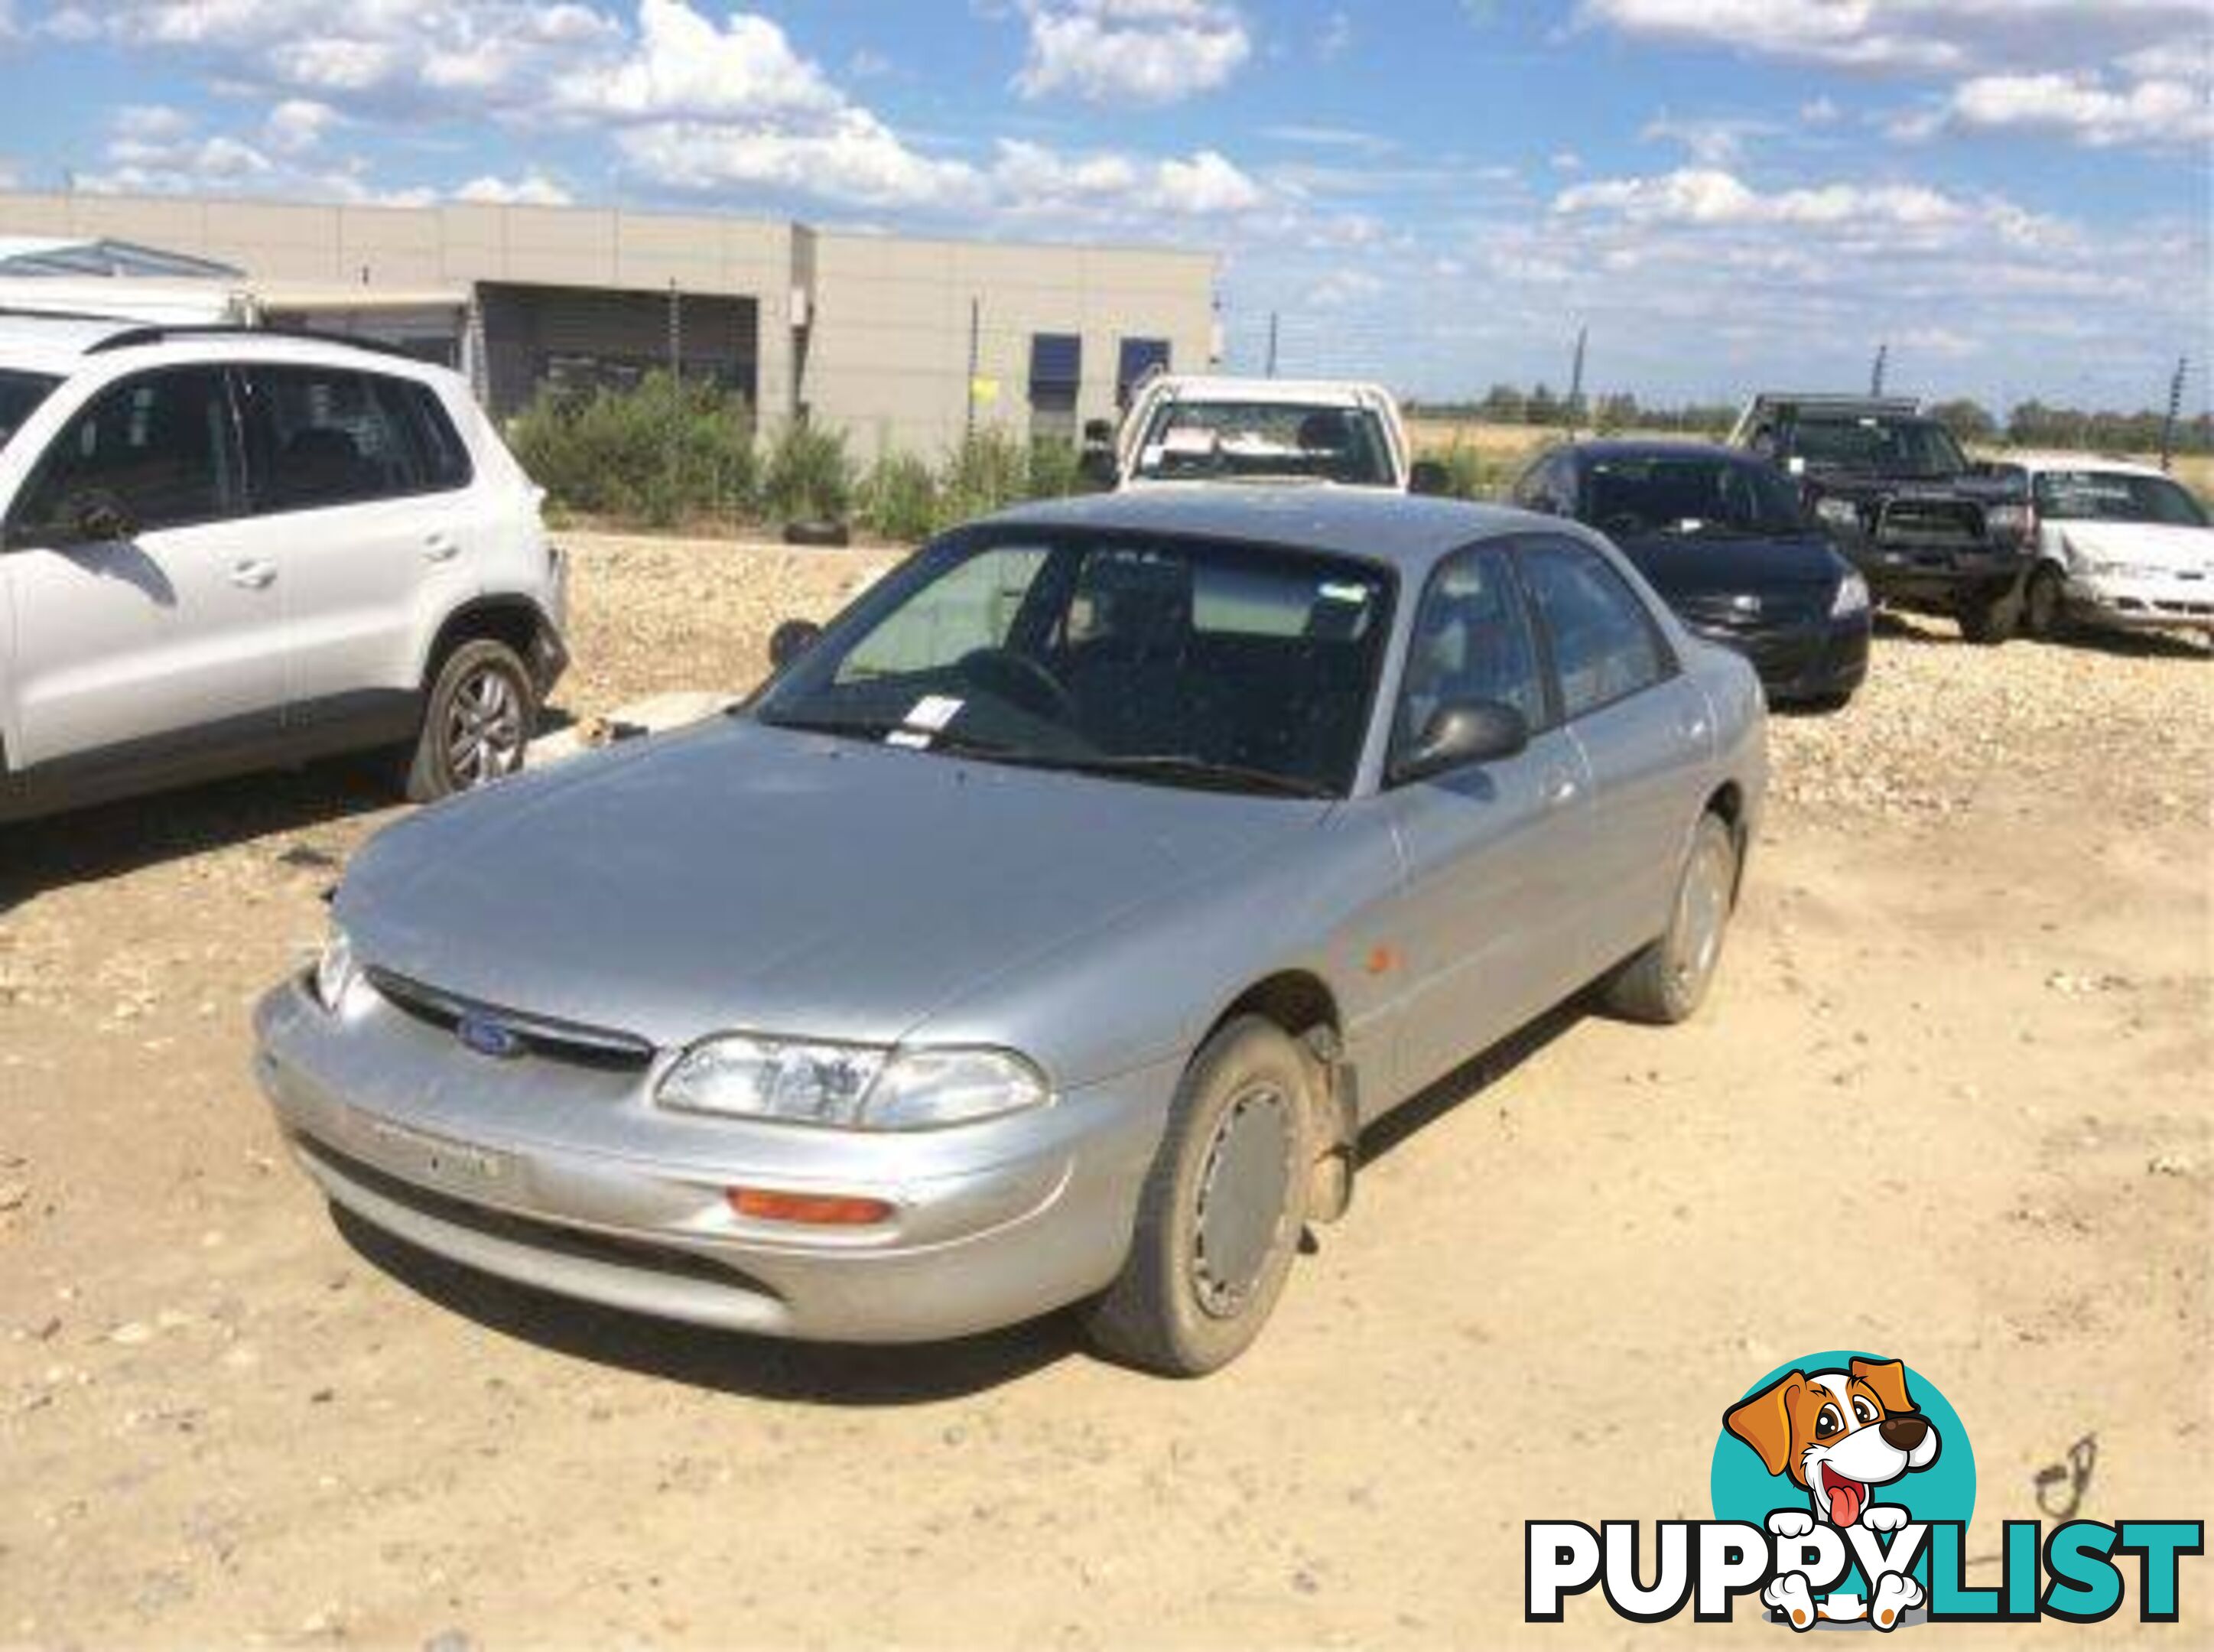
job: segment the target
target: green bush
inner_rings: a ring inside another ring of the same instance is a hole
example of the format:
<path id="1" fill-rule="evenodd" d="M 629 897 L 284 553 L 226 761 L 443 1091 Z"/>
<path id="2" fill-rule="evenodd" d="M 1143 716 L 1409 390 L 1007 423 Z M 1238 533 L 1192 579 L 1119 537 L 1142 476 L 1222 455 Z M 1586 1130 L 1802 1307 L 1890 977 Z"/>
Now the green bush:
<path id="1" fill-rule="evenodd" d="M 772 520 L 782 522 L 844 520 L 853 505 L 854 471 L 842 432 L 824 430 L 795 420 L 782 425 L 770 448 L 762 475 L 761 498 Z"/>
<path id="2" fill-rule="evenodd" d="M 508 435 L 517 460 L 560 509 L 671 526 L 690 517 L 743 518 L 753 509 L 755 480 L 751 412 L 744 400 L 709 382 L 681 382 L 665 372 L 655 372 L 629 391 L 602 388 L 584 395 L 545 390 L 512 423 Z"/>
<path id="3" fill-rule="evenodd" d="M 938 481 L 927 462 L 912 455 L 899 454 L 881 457 L 865 479 L 860 489 L 860 516 L 868 530 L 881 537 L 899 541 L 919 541 L 931 536 L 939 527 Z"/>
<path id="4" fill-rule="evenodd" d="M 1484 499 L 1496 497 L 1505 490 L 1508 479 L 1505 468 L 1488 459 L 1476 446 L 1456 441 L 1448 446 L 1425 450 L 1417 456 L 1420 459 L 1436 462 L 1444 468 L 1446 479 L 1445 491 L 1448 496 L 1466 499 Z"/>

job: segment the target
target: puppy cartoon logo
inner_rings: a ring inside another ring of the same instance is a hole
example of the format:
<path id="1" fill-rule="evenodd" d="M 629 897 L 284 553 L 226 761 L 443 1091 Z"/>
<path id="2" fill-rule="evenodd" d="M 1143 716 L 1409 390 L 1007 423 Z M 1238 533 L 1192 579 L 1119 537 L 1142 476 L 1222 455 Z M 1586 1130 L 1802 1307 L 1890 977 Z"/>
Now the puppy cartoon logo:
<path id="1" fill-rule="evenodd" d="M 1808 1496 L 1810 1509 L 1776 1508 L 1765 1523 L 1777 1538 L 1805 1539 L 1820 1520 L 1844 1532 L 1857 1525 L 1872 1533 L 1898 1533 L 1911 1519 L 1906 1507 L 1875 1494 L 1936 1463 L 1942 1445 L 1940 1429 L 1915 1404 L 1901 1361 L 1854 1356 L 1842 1369 L 1789 1372 L 1729 1408 L 1723 1417 L 1726 1430 L 1757 1453 L 1769 1475 L 1786 1477 Z M 1811 1627 L 1819 1615 L 1834 1621 L 1841 1615 L 1825 1603 L 1819 1614 L 1804 1573 L 1781 1573 L 1763 1593 L 1764 1601 L 1797 1628 Z M 1924 1601 L 1924 1590 L 1912 1576 L 1893 1571 L 1880 1580 L 1863 1620 L 1888 1630 Z"/>

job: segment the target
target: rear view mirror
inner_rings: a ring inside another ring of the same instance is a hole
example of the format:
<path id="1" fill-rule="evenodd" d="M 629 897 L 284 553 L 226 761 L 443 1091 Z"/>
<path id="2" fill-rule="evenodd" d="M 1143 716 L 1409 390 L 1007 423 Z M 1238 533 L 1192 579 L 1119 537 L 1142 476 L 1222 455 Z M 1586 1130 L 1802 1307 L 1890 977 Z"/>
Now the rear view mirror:
<path id="1" fill-rule="evenodd" d="M 1392 784 L 1406 784 L 1451 770 L 1515 756 L 1528 745 L 1528 722 L 1519 709 L 1498 701 L 1478 700 L 1449 702 L 1435 708 L 1414 744 L 1393 759 L 1390 778 Z"/>
<path id="2" fill-rule="evenodd" d="M 780 671 L 810 650 L 822 634 L 822 627 L 812 621 L 794 618 L 780 624 L 772 633 L 768 644 L 768 654 L 772 668 Z"/>
<path id="3" fill-rule="evenodd" d="M 1451 492 L 1451 477 L 1445 465 L 1436 460 L 1419 459 L 1413 462 L 1410 473 L 1409 490 L 1412 494 L 1425 496 L 1446 496 Z"/>

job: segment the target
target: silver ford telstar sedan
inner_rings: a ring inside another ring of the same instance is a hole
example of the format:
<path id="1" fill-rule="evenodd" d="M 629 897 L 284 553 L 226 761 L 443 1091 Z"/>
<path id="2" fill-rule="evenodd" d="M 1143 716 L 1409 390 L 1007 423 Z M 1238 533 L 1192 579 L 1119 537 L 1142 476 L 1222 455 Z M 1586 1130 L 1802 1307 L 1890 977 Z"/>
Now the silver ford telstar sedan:
<path id="1" fill-rule="evenodd" d="M 378 835 L 352 864 L 320 963 L 260 1006 L 258 1074 L 302 1163 L 333 1201 L 374 1227 L 464 1264 L 575 1297 L 741 1331 L 857 1342 L 945 1338 L 1077 1304 L 1098 1346 L 1147 1368 L 1196 1374 L 1239 1354 L 1273 1310 L 1306 1224 L 1346 1208 L 1362 1128 L 1590 982 L 1618 1013 L 1668 1023 L 1695 1011 L 1714 973 L 1766 779 L 1763 698 L 1744 661 L 1691 638 L 1605 541 L 1562 520 L 1437 500 L 1319 489 L 1229 489 L 1096 497 L 1012 510 L 927 546 L 817 634 L 786 631 L 778 675 L 739 712 L 427 809 Z"/>

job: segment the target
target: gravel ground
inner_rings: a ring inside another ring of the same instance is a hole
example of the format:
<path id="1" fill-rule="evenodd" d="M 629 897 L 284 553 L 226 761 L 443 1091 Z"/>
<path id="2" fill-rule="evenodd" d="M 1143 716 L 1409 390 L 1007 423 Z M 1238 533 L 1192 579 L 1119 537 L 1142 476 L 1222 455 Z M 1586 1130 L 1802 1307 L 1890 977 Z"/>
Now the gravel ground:
<path id="1" fill-rule="evenodd" d="M 1892 1353 L 1934 1374 L 1976 1435 L 1976 1555 L 1995 1551 L 2000 1519 L 2039 1517 L 2040 1474 L 2096 1435 L 2091 1517 L 2191 1511 L 2214 1478 L 2209 1306 L 2210 824 L 2214 664 L 2199 644 L 2121 640 L 1977 648 L 1916 621 L 1885 627 L 1867 689 L 1841 714 L 1773 721 L 1774 798 L 1714 1002 L 1689 1025 L 1663 1032 L 1573 1015 L 1393 1119 L 1373 1144 L 1351 1221 L 1323 1232 L 1253 1354 L 1205 1384 L 1160 1384 L 1085 1357 L 1062 1318 L 944 1349 L 822 1350 L 716 1337 L 562 1304 L 439 1266 L 334 1223 L 284 1153 L 247 1075 L 246 1006 L 319 935 L 323 890 L 394 805 L 365 766 L 263 776 L 0 832 L 0 1647 L 909 1646 L 1565 1645 L 1520 1621 L 1523 1520 L 1700 1514 L 1719 1406 L 1780 1359 L 1844 1344 Z M 583 722 L 652 695 L 749 687 L 779 620 L 829 612 L 890 564 L 892 555 L 574 535 L 576 667 L 556 709 Z M 1634 1635 L 1582 1601 L 1569 1641 L 1710 1642 L 1688 1618 Z M 2214 1612 L 2214 1569 L 2185 1569 L 2185 1621 Z M 1962 1646 L 2007 1644 L 2005 1627 L 1958 1630 Z"/>

